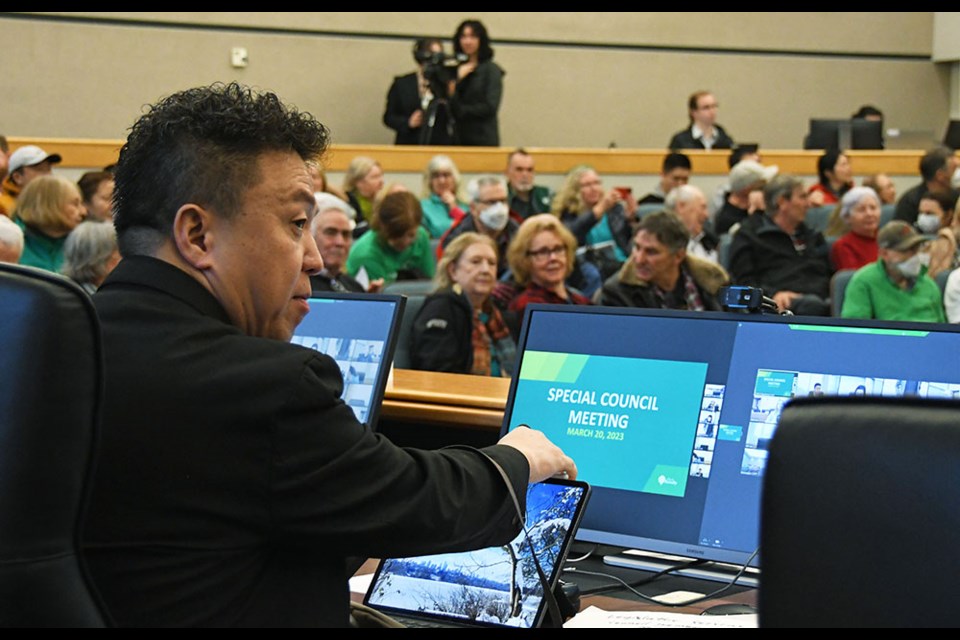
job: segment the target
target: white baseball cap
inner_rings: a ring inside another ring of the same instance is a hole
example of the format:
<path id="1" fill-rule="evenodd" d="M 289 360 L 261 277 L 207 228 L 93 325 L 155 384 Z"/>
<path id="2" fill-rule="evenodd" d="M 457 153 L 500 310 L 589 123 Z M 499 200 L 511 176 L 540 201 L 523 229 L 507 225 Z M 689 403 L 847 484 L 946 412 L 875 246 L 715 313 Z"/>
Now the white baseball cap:
<path id="1" fill-rule="evenodd" d="M 47 160 L 54 164 L 61 162 L 62 158 L 59 154 L 47 154 L 44 150 L 37 146 L 33 145 L 26 145 L 19 148 L 12 153 L 9 160 L 8 172 L 12 174 L 15 171 L 24 167 L 34 166 Z"/>

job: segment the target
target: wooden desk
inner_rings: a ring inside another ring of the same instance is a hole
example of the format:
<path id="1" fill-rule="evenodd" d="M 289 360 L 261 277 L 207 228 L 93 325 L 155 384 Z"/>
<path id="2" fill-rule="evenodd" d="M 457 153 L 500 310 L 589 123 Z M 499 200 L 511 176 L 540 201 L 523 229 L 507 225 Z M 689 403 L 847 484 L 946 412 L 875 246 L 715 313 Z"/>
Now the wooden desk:
<path id="1" fill-rule="evenodd" d="M 400 445 L 433 448 L 450 444 L 468 444 L 479 447 L 493 444 L 498 438 L 510 384 L 510 379 L 457 374 L 395 369 L 386 389 L 380 417 L 379 430 Z"/>

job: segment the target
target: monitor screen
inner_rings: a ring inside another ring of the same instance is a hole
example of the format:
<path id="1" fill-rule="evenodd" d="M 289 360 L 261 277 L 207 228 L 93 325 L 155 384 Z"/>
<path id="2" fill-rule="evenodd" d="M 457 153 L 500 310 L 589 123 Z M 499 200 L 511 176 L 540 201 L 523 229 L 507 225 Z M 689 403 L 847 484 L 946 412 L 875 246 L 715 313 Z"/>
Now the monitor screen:
<path id="1" fill-rule="evenodd" d="M 944 136 L 943 144 L 949 148 L 955 150 L 960 149 L 960 120 L 951 120 L 948 125 L 947 129 Z"/>
<path id="2" fill-rule="evenodd" d="M 842 149 L 867 150 L 884 148 L 882 121 L 862 119 L 826 119 L 812 118 L 809 122 L 809 131 L 804 141 L 804 149 Z"/>
<path id="3" fill-rule="evenodd" d="M 398 295 L 355 293 L 328 293 L 314 292 L 309 301 L 310 311 L 297 328 L 291 342 L 311 348 L 331 356 L 339 365 L 344 381 L 343 400 L 355 413 L 359 421 L 375 428 L 396 344 L 396 339 L 405 299 Z"/>
<path id="4" fill-rule="evenodd" d="M 743 564 L 757 548 L 761 488 L 769 444 L 784 404 L 794 397 L 822 394 L 918 395 L 928 397 L 960 397 L 960 327 L 947 324 L 884 323 L 732 313 L 699 313 L 536 304 L 528 307 L 520 335 L 521 363 L 510 389 L 502 432 L 527 424 L 542 431 L 576 461 L 581 479 L 593 485 L 594 493 L 578 535 L 580 540 L 702 559 Z"/>

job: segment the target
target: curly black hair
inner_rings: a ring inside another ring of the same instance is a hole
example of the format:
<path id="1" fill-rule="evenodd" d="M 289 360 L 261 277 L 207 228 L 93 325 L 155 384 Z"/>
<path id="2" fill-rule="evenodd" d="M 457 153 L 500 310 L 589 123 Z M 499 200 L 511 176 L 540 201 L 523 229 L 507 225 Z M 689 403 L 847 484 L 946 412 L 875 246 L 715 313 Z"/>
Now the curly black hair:
<path id="1" fill-rule="evenodd" d="M 329 144 L 329 131 L 310 114 L 285 105 L 274 93 L 257 91 L 236 83 L 216 84 L 188 89 L 169 96 L 150 106 L 132 127 L 126 142 L 121 149 L 115 172 L 114 217 L 121 253 L 125 255 L 152 253 L 171 234 L 175 213 L 184 203 L 194 203 L 209 208 L 226 217 L 234 215 L 240 208 L 242 194 L 259 179 L 257 159 L 264 153 L 276 151 L 295 152 L 306 161 L 320 159 Z"/>

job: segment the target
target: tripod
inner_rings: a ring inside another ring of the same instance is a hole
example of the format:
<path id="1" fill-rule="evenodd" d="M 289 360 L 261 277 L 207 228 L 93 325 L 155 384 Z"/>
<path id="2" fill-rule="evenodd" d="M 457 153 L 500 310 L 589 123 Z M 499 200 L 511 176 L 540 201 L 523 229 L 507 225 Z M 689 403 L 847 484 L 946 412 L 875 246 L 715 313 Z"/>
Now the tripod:
<path id="1" fill-rule="evenodd" d="M 455 143 L 454 126 L 454 119 L 445 98 L 433 97 L 424 110 L 424 120 L 420 130 L 419 145 L 451 145 Z"/>

